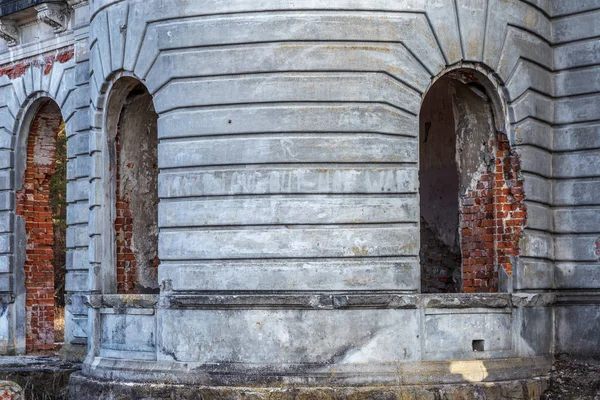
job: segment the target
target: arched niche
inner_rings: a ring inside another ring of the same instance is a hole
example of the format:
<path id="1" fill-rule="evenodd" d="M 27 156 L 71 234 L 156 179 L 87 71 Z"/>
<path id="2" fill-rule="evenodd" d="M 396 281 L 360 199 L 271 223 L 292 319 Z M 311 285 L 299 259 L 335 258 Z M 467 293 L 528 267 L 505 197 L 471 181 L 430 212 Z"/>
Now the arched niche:
<path id="1" fill-rule="evenodd" d="M 14 287 L 16 300 L 15 327 L 15 340 L 17 351 L 24 348 L 26 353 L 51 354 L 59 350 L 64 341 L 65 311 L 67 204 L 66 188 L 67 184 L 67 138 L 60 108 L 54 100 L 41 96 L 32 101 L 25 114 L 18 139 L 15 157 L 15 254 Z"/>
<path id="2" fill-rule="evenodd" d="M 122 77 L 115 81 L 109 92 L 104 123 L 106 145 L 103 159 L 104 165 L 104 214 L 105 220 L 103 236 L 104 252 L 104 293 L 132 294 L 137 293 L 158 293 L 157 273 L 159 261 L 158 256 L 158 201 L 157 124 L 158 116 L 155 111 L 152 97 L 144 85 L 136 79 L 129 77 Z"/>
<path id="3" fill-rule="evenodd" d="M 421 291 L 425 293 L 448 292 L 493 292 L 509 290 L 512 268 L 519 253 L 519 243 L 526 221 L 526 212 L 519 158 L 511 148 L 506 128 L 507 120 L 502 94 L 497 85 L 483 71 L 467 68 L 456 68 L 436 78 L 425 95 L 421 108 L 419 126 L 420 232 Z"/>

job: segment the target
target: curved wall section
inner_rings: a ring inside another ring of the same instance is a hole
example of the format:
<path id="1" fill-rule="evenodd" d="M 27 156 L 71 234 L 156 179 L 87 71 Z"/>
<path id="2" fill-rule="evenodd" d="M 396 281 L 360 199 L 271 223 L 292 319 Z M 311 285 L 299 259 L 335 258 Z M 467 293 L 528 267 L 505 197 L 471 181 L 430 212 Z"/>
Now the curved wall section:
<path id="1" fill-rule="evenodd" d="M 392 364 L 441 361 L 445 371 L 449 360 L 481 358 L 489 360 L 526 355 L 542 358 L 550 353 L 551 336 L 533 344 L 530 318 L 551 332 L 550 299 L 523 302 L 506 294 L 498 304 L 494 297 L 458 296 L 456 300 L 419 296 L 418 116 L 424 94 L 434 78 L 451 66 L 476 66 L 504 100 L 497 121 L 515 147 L 528 142 L 534 149 L 542 148 L 547 132 L 536 135 L 520 127 L 532 121 L 550 128 L 554 115 L 544 107 L 550 101 L 551 33 L 547 11 L 523 1 L 355 1 L 337 0 L 326 5 L 316 1 L 166 1 L 93 2 L 91 9 L 90 48 L 92 105 L 90 221 L 90 285 L 96 295 L 89 297 L 92 335 L 84 374 L 98 378 L 146 379 L 151 368 L 155 378 L 210 384 L 225 384 L 256 380 L 292 382 L 336 382 L 332 371 L 340 371 L 338 384 L 390 383 L 399 377 Z M 107 294 L 102 278 L 105 270 L 106 228 L 102 210 L 105 178 L 105 104 L 112 83 L 121 75 L 134 76 L 148 88 L 158 114 L 159 273 L 160 295 L 123 297 Z M 524 233 L 523 262 L 514 265 L 516 281 L 506 289 L 549 288 L 553 246 L 550 234 L 542 228 Z M 540 165 L 523 166 L 526 192 L 535 197 L 541 213 L 549 213 L 550 186 L 544 173 L 551 161 L 542 157 Z M 531 279 L 520 271 L 534 269 L 547 280 Z M 504 375 L 494 372 L 482 379 L 497 380 Z M 505 368 L 490 361 L 489 370 Z M 457 374 L 448 383 L 466 379 Z M 530 376 L 541 372 L 525 369 Z"/>
<path id="2" fill-rule="evenodd" d="M 87 354 L 82 373 L 72 376 L 74 398 L 146 397 L 148 382 L 181 383 L 174 391 L 207 384 L 213 396 L 227 395 L 230 386 L 254 386 L 246 392 L 347 395 L 389 391 L 399 398 L 416 386 L 486 382 L 471 391 L 516 391 L 535 398 L 555 353 L 574 357 L 599 357 L 600 239 L 598 77 L 599 0 L 59 0 L 10 14 L 0 20 L 0 354 L 26 353 L 27 301 L 24 271 L 31 271 L 35 260 L 27 255 L 27 228 L 17 199 L 22 198 L 27 142 L 35 107 L 44 99 L 55 102 L 67 127 L 66 338 L 61 356 L 76 361 Z M 442 290 L 444 274 L 421 274 L 420 203 L 426 181 L 419 182 L 420 135 L 426 137 L 432 121 L 447 121 L 454 157 L 467 167 L 464 215 L 478 222 L 455 236 L 463 243 L 467 234 L 470 270 L 462 291 L 503 293 L 420 293 L 423 279 L 434 292 Z M 422 111 L 425 94 L 446 76 L 468 86 L 469 100 L 461 105 L 449 91 L 444 111 Z M 477 103 L 494 149 L 478 139 Z M 471 157 L 461 150 L 467 147 L 479 156 Z"/>
<path id="3" fill-rule="evenodd" d="M 184 4 L 177 2 L 125 2 L 97 4 L 92 11 L 92 101 L 101 110 L 106 80 L 116 71 L 125 69 L 146 82 L 159 114 L 159 182 L 162 266 L 159 280 L 168 281 L 173 291 L 266 290 L 273 291 L 316 290 L 358 290 L 415 292 L 419 286 L 418 273 L 417 214 L 417 142 L 420 101 L 431 79 L 448 65 L 463 60 L 483 62 L 507 83 L 508 100 L 523 98 L 537 82 L 513 84 L 513 72 L 520 68 L 519 78 L 527 80 L 528 66 L 517 55 L 526 52 L 541 65 L 551 65 L 549 21 L 541 11 L 521 1 L 464 3 L 411 1 L 399 6 L 377 1 L 350 2 L 336 1 L 325 9 L 308 0 L 300 2 L 219 2 Z M 514 123 L 521 123 L 541 108 L 511 103 Z M 538 247 L 525 252 L 528 258 L 551 257 L 551 248 L 538 255 Z M 310 283 L 295 278 L 299 274 L 310 277 Z M 511 12 L 494 12 L 501 7 Z"/>

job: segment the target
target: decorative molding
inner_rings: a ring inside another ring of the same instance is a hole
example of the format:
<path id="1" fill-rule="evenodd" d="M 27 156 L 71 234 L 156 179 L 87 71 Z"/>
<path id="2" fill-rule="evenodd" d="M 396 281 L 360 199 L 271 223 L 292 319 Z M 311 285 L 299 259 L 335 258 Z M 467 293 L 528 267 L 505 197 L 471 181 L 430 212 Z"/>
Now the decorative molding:
<path id="1" fill-rule="evenodd" d="M 19 44 L 19 29 L 15 21 L 6 18 L 2 18 L 0 21 L 0 38 L 6 41 L 9 47 L 13 47 Z"/>
<path id="2" fill-rule="evenodd" d="M 469 309 L 494 309 L 507 311 L 512 308 L 531 307 L 548 307 L 555 303 L 555 298 L 553 294 L 542 293 L 522 294 L 517 295 L 504 293 L 482 294 L 408 294 L 376 293 L 331 293 L 292 293 L 250 294 L 246 293 L 234 294 L 199 294 L 162 293 L 159 303 L 159 308 L 180 309 L 305 309 L 322 310 L 345 309 L 420 309 L 424 310 L 445 309 L 450 312 L 453 310 L 462 313 L 468 313 Z"/>
<path id="3" fill-rule="evenodd" d="M 35 58 L 42 54 L 53 52 L 71 46 L 75 45 L 75 38 L 71 35 L 63 35 L 57 38 L 52 35 L 45 38 L 30 42 L 18 43 L 18 46 L 0 52 L 0 65 L 31 58 Z M 37 24 L 37 19 L 35 23 Z M 20 27 L 24 25 L 19 25 Z"/>
<path id="4" fill-rule="evenodd" d="M 69 7 L 74 9 L 85 6 L 89 4 L 89 1 L 87 0 L 67 0 L 67 2 L 69 5 Z"/>
<path id="5" fill-rule="evenodd" d="M 579 306 L 590 305 L 596 306 L 600 305 L 600 291 L 566 291 L 562 292 L 556 292 L 556 302 L 557 306 L 566 306 L 575 305 Z"/>
<path id="6" fill-rule="evenodd" d="M 114 294 L 110 295 L 90 295 L 84 296 L 84 302 L 88 307 L 97 309 L 102 308 L 133 309 L 150 309 L 155 308 L 159 298 L 158 295 L 130 294 L 125 295 Z"/>
<path id="7" fill-rule="evenodd" d="M 20 22 L 19 25 L 18 24 L 20 30 L 24 30 L 23 29 L 31 26 L 35 26 L 39 25 L 39 22 L 36 17 L 36 19 L 32 20 L 28 22 Z"/>
<path id="8" fill-rule="evenodd" d="M 57 3 L 45 3 L 34 7 L 37 12 L 37 17 L 38 21 L 47 25 L 53 28 L 54 33 L 59 33 L 63 32 L 67 29 L 69 17 L 69 11 L 65 5 Z"/>

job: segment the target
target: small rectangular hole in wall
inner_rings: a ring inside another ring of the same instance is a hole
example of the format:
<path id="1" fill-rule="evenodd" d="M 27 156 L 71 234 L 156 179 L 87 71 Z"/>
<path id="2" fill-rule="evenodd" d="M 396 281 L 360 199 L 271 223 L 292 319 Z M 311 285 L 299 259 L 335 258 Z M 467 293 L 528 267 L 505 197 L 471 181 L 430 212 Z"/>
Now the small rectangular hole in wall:
<path id="1" fill-rule="evenodd" d="M 472 343 L 472 348 L 474 352 L 481 352 L 485 351 L 484 346 L 484 340 L 473 340 Z"/>

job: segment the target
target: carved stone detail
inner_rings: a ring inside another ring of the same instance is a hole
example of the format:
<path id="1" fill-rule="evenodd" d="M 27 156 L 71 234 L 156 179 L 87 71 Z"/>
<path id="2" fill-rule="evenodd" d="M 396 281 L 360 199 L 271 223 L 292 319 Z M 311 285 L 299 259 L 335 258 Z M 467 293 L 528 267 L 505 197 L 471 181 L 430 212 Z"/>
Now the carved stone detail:
<path id="1" fill-rule="evenodd" d="M 0 38 L 6 41 L 8 46 L 11 47 L 16 46 L 19 42 L 19 30 L 15 21 L 8 19 L 0 19 Z"/>
<path id="2" fill-rule="evenodd" d="M 89 4 L 89 1 L 87 0 L 67 0 L 67 2 L 70 8 L 73 9 L 74 9 L 85 6 L 85 5 Z"/>
<path id="3" fill-rule="evenodd" d="M 37 14 L 37 18 L 39 22 L 46 24 L 52 27 L 55 33 L 59 33 L 63 32 L 67 29 L 69 14 L 67 7 L 65 5 L 56 3 L 45 3 L 35 7 Z"/>

